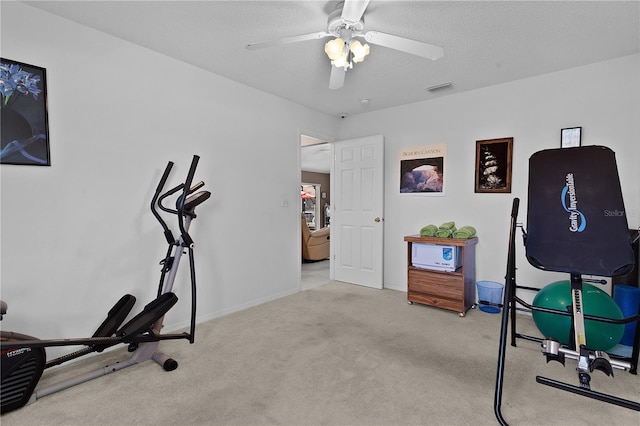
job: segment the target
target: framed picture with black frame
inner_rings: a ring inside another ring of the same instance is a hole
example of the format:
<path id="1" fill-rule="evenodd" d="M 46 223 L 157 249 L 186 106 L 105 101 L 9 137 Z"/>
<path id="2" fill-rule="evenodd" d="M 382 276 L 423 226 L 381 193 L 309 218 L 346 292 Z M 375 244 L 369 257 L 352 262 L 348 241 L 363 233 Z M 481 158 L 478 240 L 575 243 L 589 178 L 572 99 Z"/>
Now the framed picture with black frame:
<path id="1" fill-rule="evenodd" d="M 565 128 L 561 129 L 561 148 L 577 147 L 581 146 L 581 139 L 582 127 L 573 127 L 569 128 Z"/>
<path id="2" fill-rule="evenodd" d="M 0 110 L 1 116 L 0 163 L 5 164 L 50 166 L 50 157 L 48 123 L 46 79 L 46 70 L 40 67 L 0 57 Z"/>
<path id="3" fill-rule="evenodd" d="M 513 137 L 505 138 L 476 141 L 475 187 L 475 193 L 511 193 L 511 188 Z"/>

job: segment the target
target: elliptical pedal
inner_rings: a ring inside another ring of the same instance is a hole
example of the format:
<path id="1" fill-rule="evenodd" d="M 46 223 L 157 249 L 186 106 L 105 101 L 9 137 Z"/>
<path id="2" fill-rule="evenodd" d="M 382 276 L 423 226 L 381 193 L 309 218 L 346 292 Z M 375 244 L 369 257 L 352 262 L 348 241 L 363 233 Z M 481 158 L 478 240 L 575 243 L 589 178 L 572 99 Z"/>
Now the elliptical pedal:
<path id="1" fill-rule="evenodd" d="M 134 339 L 134 337 L 150 331 L 154 323 L 166 314 L 171 308 L 178 301 L 178 297 L 173 293 L 169 292 L 161 295 L 149 304 L 137 315 L 116 332 L 116 336 L 122 337 L 124 342 L 131 343 Z"/>
<path id="2" fill-rule="evenodd" d="M 94 333 L 92 337 L 112 337 L 118 328 L 124 321 L 135 304 L 136 298 L 129 294 L 125 294 L 108 312 L 107 317 Z M 69 361 L 94 352 L 101 352 L 108 347 L 113 345 L 99 344 L 94 344 L 51 360 L 47 361 L 45 365 L 45 369 L 62 364 Z"/>
<path id="3" fill-rule="evenodd" d="M 132 309 L 136 301 L 135 297 L 129 294 L 126 294 L 116 303 L 108 313 L 107 317 L 103 323 L 98 328 L 95 332 L 92 337 L 111 337 L 118 329 Z"/>

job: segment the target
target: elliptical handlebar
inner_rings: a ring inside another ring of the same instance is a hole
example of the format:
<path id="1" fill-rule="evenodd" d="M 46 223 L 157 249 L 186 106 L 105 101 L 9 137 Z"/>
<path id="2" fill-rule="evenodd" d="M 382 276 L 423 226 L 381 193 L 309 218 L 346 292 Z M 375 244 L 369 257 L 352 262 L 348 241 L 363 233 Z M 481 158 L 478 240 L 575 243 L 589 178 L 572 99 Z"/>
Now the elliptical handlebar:
<path id="1" fill-rule="evenodd" d="M 171 231 L 166 223 L 163 219 L 158 212 L 156 208 L 157 204 L 162 209 L 161 201 L 167 194 L 160 196 L 174 163 L 169 161 L 161 178 L 159 182 L 151 202 L 151 210 L 154 216 L 159 222 L 163 228 L 165 237 L 168 243 L 172 244 L 175 240 Z"/>
<path id="2" fill-rule="evenodd" d="M 204 186 L 204 182 L 201 181 L 192 186 L 195 173 L 200 156 L 194 155 L 185 181 L 160 195 L 166 182 L 172 163 L 167 166 L 153 198 L 151 207 L 155 217 L 159 220 L 165 230 L 165 235 L 169 245 L 166 256 L 160 263 L 163 265 L 161 277 L 158 289 L 158 297 L 172 289 L 181 255 L 186 252 L 183 248 L 188 248 L 191 288 L 192 290 L 190 332 L 185 334 L 191 343 L 194 343 L 195 327 L 196 294 L 195 265 L 193 255 L 193 240 L 188 232 L 190 221 L 196 217 L 195 212 L 195 207 L 207 200 L 211 195 L 209 191 L 200 191 L 192 195 L 196 191 Z M 174 239 L 165 222 L 160 216 L 158 210 L 177 215 L 180 234 L 179 239 Z M 168 197 L 179 192 L 183 191 L 177 198 L 175 211 L 163 205 L 163 201 Z"/>
<path id="3" fill-rule="evenodd" d="M 184 219 L 183 217 L 185 213 L 184 207 L 187 197 L 192 191 L 191 187 L 200 156 L 194 154 L 187 177 L 184 183 L 183 191 L 182 195 L 178 199 L 176 204 L 178 215 L 178 223 L 184 245 L 190 248 L 193 244 L 193 240 L 184 226 Z M 197 189 L 205 184 L 201 182 L 196 185 Z"/>
<path id="4" fill-rule="evenodd" d="M 175 243 L 175 239 L 171 231 L 166 223 L 159 213 L 158 209 L 178 216 L 178 224 L 184 245 L 188 247 L 193 244 L 193 240 L 189 234 L 184 224 L 184 214 L 193 214 L 185 209 L 185 205 L 188 196 L 204 186 L 204 182 L 201 181 L 192 186 L 192 183 L 199 159 L 199 155 L 194 155 L 185 182 L 178 185 L 162 194 L 162 192 L 174 163 L 170 161 L 167 165 L 154 194 L 151 204 L 151 209 L 153 214 L 160 223 L 163 228 L 166 240 L 170 244 Z M 168 197 L 182 190 L 182 194 L 178 198 L 176 204 L 176 209 L 169 208 L 163 205 L 163 201 Z"/>
<path id="5" fill-rule="evenodd" d="M 178 213 L 177 210 L 166 207 L 162 204 L 165 198 L 174 194 L 179 191 L 183 189 L 184 185 L 185 184 L 180 184 L 160 196 L 158 200 L 158 205 L 160 209 L 164 211 L 169 213 L 176 214 Z"/>
<path id="6" fill-rule="evenodd" d="M 160 196 L 157 204 L 160 209 L 166 212 L 174 214 L 178 214 L 178 211 L 175 209 L 171 209 L 163 205 L 164 199 L 171 195 L 176 193 L 184 188 L 184 184 L 180 184 Z M 194 192 L 204 186 L 204 182 L 201 181 L 194 185 L 190 188 L 189 193 L 190 194 Z"/>

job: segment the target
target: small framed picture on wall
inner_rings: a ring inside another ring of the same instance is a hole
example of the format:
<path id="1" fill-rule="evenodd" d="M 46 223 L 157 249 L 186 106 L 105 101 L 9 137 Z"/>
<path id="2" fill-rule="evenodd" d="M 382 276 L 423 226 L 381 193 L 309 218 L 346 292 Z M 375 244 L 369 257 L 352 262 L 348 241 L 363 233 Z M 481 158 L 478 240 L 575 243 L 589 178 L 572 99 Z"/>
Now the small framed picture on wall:
<path id="1" fill-rule="evenodd" d="M 581 146 L 581 133 L 582 127 L 574 127 L 570 128 L 565 128 L 561 129 L 561 148 L 577 147 Z"/>

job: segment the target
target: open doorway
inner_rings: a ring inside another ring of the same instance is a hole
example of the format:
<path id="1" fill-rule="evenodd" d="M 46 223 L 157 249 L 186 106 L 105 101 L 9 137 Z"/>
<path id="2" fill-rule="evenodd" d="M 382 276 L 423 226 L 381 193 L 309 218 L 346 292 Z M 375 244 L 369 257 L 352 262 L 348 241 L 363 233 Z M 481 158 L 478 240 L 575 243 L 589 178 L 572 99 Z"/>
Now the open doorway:
<path id="1" fill-rule="evenodd" d="M 303 228 L 306 222 L 307 230 L 302 230 L 301 263 L 301 269 L 300 290 L 306 290 L 324 284 L 329 281 L 330 271 L 330 245 L 326 240 L 330 237 L 331 203 L 330 171 L 331 167 L 331 147 L 327 141 L 317 138 L 301 134 L 300 139 L 301 160 L 300 181 L 300 211 L 304 218 L 302 224 Z M 309 245 L 305 246 L 305 237 L 309 232 L 318 237 L 317 242 L 321 238 L 326 241 L 326 252 L 315 245 L 309 253 Z"/>

